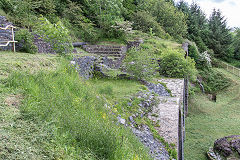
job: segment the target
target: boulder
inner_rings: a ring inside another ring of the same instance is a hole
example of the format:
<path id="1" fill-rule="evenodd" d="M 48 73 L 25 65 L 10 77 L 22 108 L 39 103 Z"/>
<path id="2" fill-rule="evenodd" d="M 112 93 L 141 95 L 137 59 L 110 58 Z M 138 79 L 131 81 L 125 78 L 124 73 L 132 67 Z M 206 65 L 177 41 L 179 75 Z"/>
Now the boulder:
<path id="1" fill-rule="evenodd" d="M 240 158 L 240 135 L 231 135 L 233 136 L 229 136 L 219 139 L 218 139 L 214 142 L 214 146 L 212 150 L 209 152 L 208 153 L 209 158 L 213 160 L 239 160 Z M 214 158 L 215 157 L 217 158 Z"/>

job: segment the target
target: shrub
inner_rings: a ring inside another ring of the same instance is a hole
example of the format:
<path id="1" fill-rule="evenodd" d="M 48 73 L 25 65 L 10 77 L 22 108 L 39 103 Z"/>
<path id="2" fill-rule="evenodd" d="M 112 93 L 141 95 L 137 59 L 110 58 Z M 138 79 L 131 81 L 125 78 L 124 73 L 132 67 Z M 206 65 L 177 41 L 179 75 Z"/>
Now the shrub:
<path id="1" fill-rule="evenodd" d="M 69 35 L 69 31 L 63 25 L 61 21 L 57 22 L 57 24 L 53 24 L 43 17 L 42 17 L 38 19 L 38 22 L 35 27 L 36 29 L 37 34 L 38 34 L 43 37 L 46 41 L 50 42 L 54 50 L 61 55 L 64 55 L 68 53 L 72 53 L 73 48 L 70 36 Z"/>
<path id="2" fill-rule="evenodd" d="M 155 73 L 158 67 L 157 62 L 154 58 L 154 55 L 146 49 L 138 49 L 134 48 L 129 51 L 128 52 L 124 61 L 124 65 L 126 68 L 127 72 L 133 76 L 137 79 L 149 79 L 154 76 Z"/>
<path id="3" fill-rule="evenodd" d="M 15 34 L 15 38 L 17 42 L 18 41 L 21 45 L 22 43 L 22 46 L 20 46 L 20 51 L 30 53 L 32 54 L 37 53 L 37 47 L 38 46 L 34 45 L 34 41 L 33 40 L 34 38 L 31 32 L 30 32 L 26 29 L 22 29 L 18 30 Z"/>
<path id="4" fill-rule="evenodd" d="M 178 78 L 183 78 L 186 76 L 188 76 L 193 79 L 194 78 L 195 78 L 197 71 L 195 67 L 195 63 L 194 60 L 189 57 L 188 56 L 186 60 L 184 57 L 185 53 L 181 51 L 176 50 L 172 50 L 168 49 L 170 50 L 166 53 L 164 53 L 159 57 L 161 58 L 160 63 L 160 74 L 165 75 L 163 76 Z"/>
<path id="5" fill-rule="evenodd" d="M 230 86 L 231 83 L 229 79 L 225 77 L 219 72 L 210 68 L 206 69 L 204 69 L 200 71 L 200 75 L 203 80 L 203 82 L 202 82 L 206 93 L 215 93 L 222 90 L 223 89 L 229 86 Z"/>

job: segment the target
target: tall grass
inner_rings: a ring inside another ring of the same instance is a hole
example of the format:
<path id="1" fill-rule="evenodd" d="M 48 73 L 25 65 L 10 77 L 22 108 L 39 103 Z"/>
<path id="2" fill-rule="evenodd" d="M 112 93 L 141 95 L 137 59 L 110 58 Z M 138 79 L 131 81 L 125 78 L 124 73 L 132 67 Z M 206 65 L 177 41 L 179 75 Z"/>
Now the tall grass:
<path id="1" fill-rule="evenodd" d="M 81 81 L 77 73 L 69 66 L 64 62 L 56 71 L 48 72 L 42 71 L 33 75 L 26 72 L 16 72 L 11 74 L 8 79 L 7 86 L 10 87 L 22 89 L 24 93 L 25 98 L 21 107 L 21 111 L 24 116 L 34 121 L 36 119 L 49 123 L 51 128 L 52 135 L 54 136 L 56 147 L 59 151 L 60 154 L 55 158 L 66 159 L 145 159 L 143 160 L 151 159 L 143 145 L 138 140 L 131 132 L 129 129 L 116 124 L 115 119 L 111 113 L 104 106 L 105 103 L 89 83 Z M 110 92 L 109 88 L 106 92 Z"/>

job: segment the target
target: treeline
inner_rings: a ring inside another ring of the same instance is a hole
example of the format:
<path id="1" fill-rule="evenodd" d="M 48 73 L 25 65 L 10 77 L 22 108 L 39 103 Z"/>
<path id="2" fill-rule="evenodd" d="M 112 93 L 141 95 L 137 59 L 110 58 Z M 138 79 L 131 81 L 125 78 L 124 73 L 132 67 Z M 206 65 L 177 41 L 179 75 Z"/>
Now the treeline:
<path id="1" fill-rule="evenodd" d="M 20 26 L 24 26 L 31 29 L 40 15 L 46 17 L 51 23 L 55 23 L 60 20 L 71 31 L 75 38 L 91 41 L 97 40 L 99 37 L 116 38 L 122 38 L 124 35 L 123 31 L 128 29 L 129 26 L 145 32 L 150 32 L 150 30 L 156 34 L 154 35 L 164 38 L 180 38 L 185 36 L 187 32 L 186 17 L 184 14 L 175 7 L 173 2 L 167 2 L 164 0 L 80 0 L 82 1 L 74 0 L 1 0 L 1 7 L 10 17 L 12 21 Z"/>
<path id="2" fill-rule="evenodd" d="M 183 0 L 177 3 L 172 0 L 80 0 L 20 0 L 0 0 L 0 7 L 9 17 L 14 23 L 22 27 L 25 27 L 31 30 L 40 16 L 47 18 L 50 22 L 54 24 L 61 21 L 66 28 L 70 31 L 70 35 L 75 39 L 79 39 L 93 42 L 99 40 L 99 38 L 113 38 L 124 39 L 129 30 L 134 29 L 149 33 L 164 39 L 172 39 L 181 42 L 185 39 L 195 42 L 200 52 L 208 51 L 213 54 L 218 58 L 230 61 L 233 59 L 240 59 L 239 46 L 240 42 L 239 33 L 239 29 L 232 30 L 227 26 L 227 22 L 220 10 L 214 9 L 209 19 L 206 16 L 198 4 L 194 3 L 190 5 Z"/>
<path id="3" fill-rule="evenodd" d="M 186 38 L 196 43 L 200 52 L 203 52 L 207 50 L 211 50 L 210 54 L 211 52 L 216 57 L 230 62 L 233 59 L 240 59 L 239 44 L 240 44 L 239 35 L 239 28 L 230 29 L 227 24 L 227 20 L 222 14 L 220 10 L 213 9 L 211 16 L 208 19 L 205 14 L 197 3 L 193 3 L 190 5 L 183 1 L 181 1 L 175 6 L 180 10 L 187 16 L 187 22 L 188 30 L 187 28 L 188 33 Z"/>

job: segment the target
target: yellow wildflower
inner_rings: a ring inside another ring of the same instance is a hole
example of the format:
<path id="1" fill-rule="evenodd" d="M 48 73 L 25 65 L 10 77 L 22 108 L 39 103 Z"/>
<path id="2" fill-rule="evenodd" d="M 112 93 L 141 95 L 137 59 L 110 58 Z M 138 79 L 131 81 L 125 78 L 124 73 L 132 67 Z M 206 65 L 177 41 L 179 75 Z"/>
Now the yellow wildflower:
<path id="1" fill-rule="evenodd" d="M 104 118 L 102 119 L 106 119 L 106 113 L 103 113 L 102 117 Z"/>

